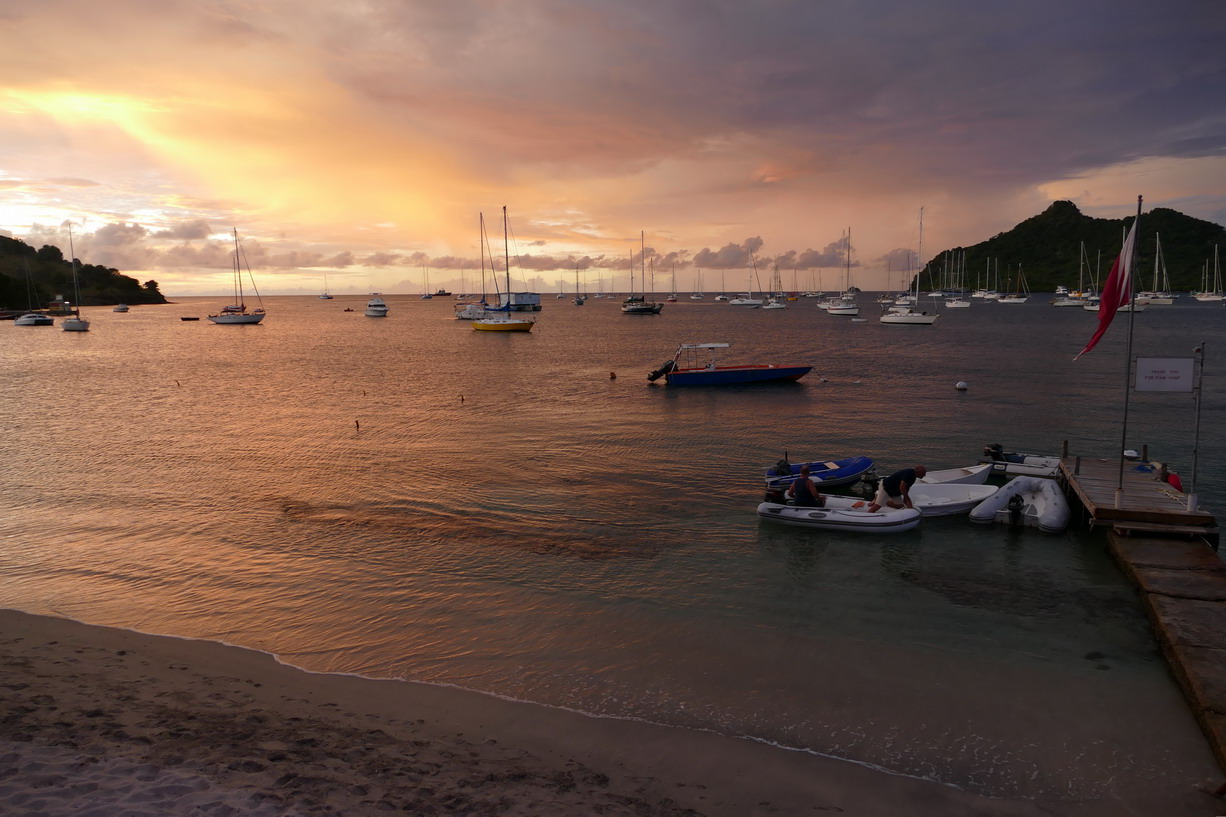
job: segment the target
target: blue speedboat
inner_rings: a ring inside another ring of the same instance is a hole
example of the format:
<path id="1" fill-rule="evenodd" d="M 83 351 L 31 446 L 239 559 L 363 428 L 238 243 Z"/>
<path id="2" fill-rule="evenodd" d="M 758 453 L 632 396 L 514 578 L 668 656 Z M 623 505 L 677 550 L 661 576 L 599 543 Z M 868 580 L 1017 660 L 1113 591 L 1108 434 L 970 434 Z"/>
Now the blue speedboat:
<path id="1" fill-rule="evenodd" d="M 785 458 L 766 470 L 765 479 L 768 492 L 783 490 L 799 476 L 801 466 L 807 464 L 810 470 L 810 478 L 818 488 L 837 487 L 855 482 L 868 473 L 874 466 L 874 461 L 865 455 L 839 459 L 801 463 L 791 463 Z"/>
<path id="2" fill-rule="evenodd" d="M 692 386 L 731 385 L 776 382 L 797 381 L 812 370 L 812 366 L 778 366 L 773 364 L 739 365 L 730 366 L 719 365 L 716 359 L 716 350 L 730 347 L 730 343 L 681 344 L 673 357 L 656 370 L 647 375 L 648 380 L 653 382 L 662 376 L 669 385 Z M 705 351 L 710 357 L 704 362 L 699 362 Z"/>

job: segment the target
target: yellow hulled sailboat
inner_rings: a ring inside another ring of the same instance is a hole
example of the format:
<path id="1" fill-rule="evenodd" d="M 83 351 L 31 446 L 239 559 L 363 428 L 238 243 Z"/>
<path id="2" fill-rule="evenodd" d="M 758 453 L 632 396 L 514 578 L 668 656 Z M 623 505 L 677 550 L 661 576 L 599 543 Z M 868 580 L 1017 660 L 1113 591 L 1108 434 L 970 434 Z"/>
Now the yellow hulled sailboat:
<path id="1" fill-rule="evenodd" d="M 487 307 L 483 316 L 471 321 L 472 329 L 479 331 L 510 332 L 529 332 L 533 327 L 535 319 L 513 316 L 510 310 L 511 304 L 509 274 L 509 251 L 506 207 L 503 208 L 504 234 L 504 252 L 505 260 L 507 301 L 505 305 L 506 311 L 492 311 Z M 484 256 L 484 247 L 487 243 L 485 233 L 484 222 L 482 214 L 481 221 L 482 260 Z"/>

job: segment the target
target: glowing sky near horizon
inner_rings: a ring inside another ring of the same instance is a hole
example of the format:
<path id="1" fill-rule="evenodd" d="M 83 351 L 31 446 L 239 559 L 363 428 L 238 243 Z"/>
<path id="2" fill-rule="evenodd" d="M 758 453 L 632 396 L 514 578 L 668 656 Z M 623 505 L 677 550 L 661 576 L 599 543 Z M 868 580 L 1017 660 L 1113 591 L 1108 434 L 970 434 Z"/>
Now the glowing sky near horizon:
<path id="1" fill-rule="evenodd" d="M 169 296 L 226 292 L 234 227 L 265 293 L 317 292 L 326 272 L 332 292 L 418 292 L 428 268 L 431 285 L 457 289 L 478 263 L 478 212 L 501 253 L 500 206 L 509 206 L 515 274 L 537 290 L 572 287 L 577 264 L 588 282 L 624 290 L 642 231 L 659 277 L 676 266 L 680 289 L 693 288 L 697 268 L 742 273 L 751 248 L 761 269 L 824 269 L 824 288 L 835 287 L 843 232 L 851 228 L 856 283 L 871 290 L 899 285 L 907 253 L 918 250 L 918 213 L 924 207 L 923 255 L 984 240 L 1067 198 L 1092 217 L 1119 218 L 1135 211 L 1137 200 L 1226 224 L 1225 4 L 1212 0 L 1066 2 L 733 0 L 368 0 L 351 3 L 275 0 L 198 3 L 182 0 L 15 0 L 0 11 L 0 139 L 0 234 L 68 249 L 65 222 L 73 222 L 77 257 L 159 283 Z"/>

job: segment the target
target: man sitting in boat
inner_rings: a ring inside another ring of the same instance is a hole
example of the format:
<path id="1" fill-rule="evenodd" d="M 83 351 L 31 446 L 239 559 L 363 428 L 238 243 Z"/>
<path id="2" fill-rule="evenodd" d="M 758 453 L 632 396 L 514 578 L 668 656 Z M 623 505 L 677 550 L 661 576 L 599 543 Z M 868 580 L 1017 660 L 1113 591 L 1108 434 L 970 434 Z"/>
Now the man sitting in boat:
<path id="1" fill-rule="evenodd" d="M 788 488 L 786 492 L 787 497 L 793 500 L 794 505 L 804 507 L 820 507 L 825 505 L 825 497 L 816 491 L 814 484 L 810 478 L 810 467 L 807 463 L 800 466 L 799 476 Z"/>
<path id="2" fill-rule="evenodd" d="M 883 506 L 897 509 L 913 507 L 909 494 L 909 490 L 917 481 L 925 476 L 927 472 L 924 464 L 897 471 L 881 480 L 874 501 L 865 509 L 870 513 L 875 513 Z"/>

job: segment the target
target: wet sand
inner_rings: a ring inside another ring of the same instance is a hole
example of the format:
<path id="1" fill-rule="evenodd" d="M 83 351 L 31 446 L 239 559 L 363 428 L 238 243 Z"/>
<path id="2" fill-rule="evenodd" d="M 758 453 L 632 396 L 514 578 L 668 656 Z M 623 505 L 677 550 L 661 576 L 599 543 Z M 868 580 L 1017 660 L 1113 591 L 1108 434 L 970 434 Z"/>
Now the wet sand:
<path id="1" fill-rule="evenodd" d="M 432 685 L 308 673 L 279 663 L 266 654 L 210 642 L 149 635 L 0 610 L 0 814 L 91 817 L 193 815 L 372 815 L 398 812 L 419 815 L 704 815 L 712 817 L 818 814 L 869 815 L 1193 815 L 1226 813 L 1226 804 L 1194 789 L 1156 794 L 1151 799 L 1039 802 L 990 799 L 944 785 L 755 742 L 635 722 L 604 719 Z"/>

